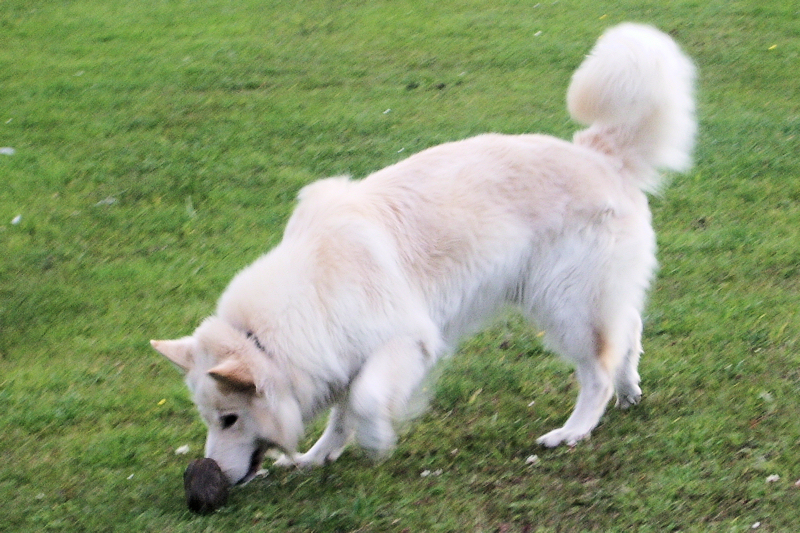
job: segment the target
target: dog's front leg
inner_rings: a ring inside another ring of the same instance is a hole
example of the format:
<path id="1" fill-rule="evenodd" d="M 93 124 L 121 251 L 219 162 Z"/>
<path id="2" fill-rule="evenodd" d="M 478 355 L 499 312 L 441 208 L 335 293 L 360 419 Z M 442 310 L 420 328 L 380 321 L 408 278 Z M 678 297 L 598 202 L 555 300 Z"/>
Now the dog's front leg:
<path id="1" fill-rule="evenodd" d="M 432 351 L 427 348 L 425 343 L 410 337 L 399 337 L 386 344 L 369 358 L 351 385 L 349 397 L 349 404 L 355 420 L 355 432 L 358 444 L 375 458 L 385 457 L 393 448 L 396 441 L 395 423 L 404 420 L 409 413 L 409 404 L 433 363 Z"/>
<path id="2" fill-rule="evenodd" d="M 317 466 L 336 460 L 341 454 L 352 436 L 354 424 L 352 415 L 348 411 L 347 405 L 337 405 L 332 407 L 327 425 L 322 435 L 312 447 L 305 453 L 290 456 L 284 455 L 278 458 L 275 464 L 278 466 L 303 468 Z"/>

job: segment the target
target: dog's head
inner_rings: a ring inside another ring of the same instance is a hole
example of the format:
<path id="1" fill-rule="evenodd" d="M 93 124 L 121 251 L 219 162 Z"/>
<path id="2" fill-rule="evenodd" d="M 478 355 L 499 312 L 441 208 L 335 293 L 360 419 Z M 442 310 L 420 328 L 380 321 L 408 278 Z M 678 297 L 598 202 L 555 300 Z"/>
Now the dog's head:
<path id="1" fill-rule="evenodd" d="M 266 349 L 253 337 L 234 328 L 219 318 L 213 317 L 203 322 L 192 336 L 175 340 L 151 341 L 153 348 L 175 364 L 185 375 L 187 384 L 200 413 L 208 428 L 205 455 L 218 463 L 231 484 L 242 483 L 252 478 L 259 469 L 267 451 L 276 448 L 288 454 L 294 453 L 303 430 L 301 411 L 287 376 Z"/>

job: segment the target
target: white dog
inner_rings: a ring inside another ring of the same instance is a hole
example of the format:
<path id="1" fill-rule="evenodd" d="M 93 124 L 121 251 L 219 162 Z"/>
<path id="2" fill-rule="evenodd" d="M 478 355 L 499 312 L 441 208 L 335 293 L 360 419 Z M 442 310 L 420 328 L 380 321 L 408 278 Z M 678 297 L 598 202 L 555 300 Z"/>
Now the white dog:
<path id="1" fill-rule="evenodd" d="M 626 23 L 607 31 L 574 75 L 567 97 L 570 114 L 589 128 L 577 133 L 572 143 L 542 135 L 484 135 L 431 148 L 356 182 L 341 176 L 305 186 L 279 245 L 238 274 L 221 297 L 215 315 L 205 320 L 189 338 L 151 342 L 155 349 L 181 368 L 208 430 L 205 455 L 217 461 L 232 484 L 252 478 L 269 448 L 277 448 L 285 454 L 278 463 L 309 466 L 336 459 L 351 438 L 378 455 L 389 453 L 396 441 L 395 424 L 406 415 L 411 400 L 431 368 L 466 335 L 509 304 L 516 306 L 545 333 L 545 344 L 575 366 L 580 389 L 575 410 L 563 426 L 537 439 L 543 446 L 571 445 L 591 434 L 614 392 L 620 408 L 639 402 L 640 315 L 655 267 L 655 240 L 646 193 L 657 189 L 660 169 L 687 170 L 696 131 L 693 94 L 694 67 L 670 37 L 649 26 Z M 307 453 L 296 453 L 306 422 L 330 406 L 330 420 L 321 437 Z"/>

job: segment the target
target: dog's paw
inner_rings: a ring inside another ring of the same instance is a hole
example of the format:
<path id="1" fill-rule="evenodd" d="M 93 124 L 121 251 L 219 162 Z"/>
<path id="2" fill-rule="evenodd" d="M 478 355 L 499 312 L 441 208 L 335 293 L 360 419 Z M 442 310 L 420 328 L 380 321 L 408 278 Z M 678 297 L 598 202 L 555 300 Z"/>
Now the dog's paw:
<path id="1" fill-rule="evenodd" d="M 538 444 L 549 448 L 553 448 L 563 444 L 571 447 L 576 445 L 578 441 L 582 440 L 589 437 L 589 433 L 577 432 L 565 429 L 566 428 L 559 428 L 548 433 L 537 439 Z"/>
<path id="2" fill-rule="evenodd" d="M 622 409 L 627 409 L 639 403 L 641 399 L 641 392 L 640 394 L 632 395 L 617 396 L 615 407 Z"/>
<path id="3" fill-rule="evenodd" d="M 303 469 L 319 466 L 324 463 L 311 458 L 306 454 L 297 453 L 299 454 L 289 455 L 283 454 L 275 461 L 274 465 L 278 467 L 288 468 Z"/>
<path id="4" fill-rule="evenodd" d="M 618 391 L 615 406 L 621 409 L 626 409 L 639 403 L 642 397 L 642 390 L 637 386 L 635 386 L 625 391 Z"/>
<path id="5" fill-rule="evenodd" d="M 320 456 L 316 454 L 306 453 L 300 453 L 290 456 L 283 454 L 274 462 L 275 466 L 287 468 L 306 469 L 325 465 L 336 460 L 339 457 L 340 453 L 332 453 L 327 456 Z"/>
<path id="6" fill-rule="evenodd" d="M 297 466 L 294 456 L 290 456 L 286 454 L 282 454 L 274 461 L 274 466 L 284 468 L 293 468 Z"/>

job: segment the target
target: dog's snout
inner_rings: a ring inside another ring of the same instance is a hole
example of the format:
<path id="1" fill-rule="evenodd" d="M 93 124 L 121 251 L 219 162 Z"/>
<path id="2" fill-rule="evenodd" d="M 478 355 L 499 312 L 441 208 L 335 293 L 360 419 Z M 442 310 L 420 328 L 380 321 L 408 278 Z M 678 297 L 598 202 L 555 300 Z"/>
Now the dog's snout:
<path id="1" fill-rule="evenodd" d="M 267 449 L 267 447 L 263 445 L 258 445 L 252 453 L 250 459 L 248 469 L 245 475 L 237 481 L 234 482 L 235 485 L 242 485 L 248 482 L 254 478 L 260 469 Z"/>

